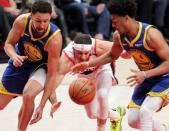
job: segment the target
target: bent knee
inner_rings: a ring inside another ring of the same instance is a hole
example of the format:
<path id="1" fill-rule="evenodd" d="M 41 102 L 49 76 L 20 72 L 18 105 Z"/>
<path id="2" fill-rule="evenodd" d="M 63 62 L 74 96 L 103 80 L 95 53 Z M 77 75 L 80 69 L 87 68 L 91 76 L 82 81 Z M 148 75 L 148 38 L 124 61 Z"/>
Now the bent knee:
<path id="1" fill-rule="evenodd" d="M 140 119 L 136 118 L 129 117 L 128 119 L 128 123 L 130 127 L 138 129 L 139 127 L 139 120 Z"/>
<path id="2" fill-rule="evenodd" d="M 34 95 L 30 94 L 24 94 L 23 97 L 23 101 L 34 101 L 35 97 Z"/>
<path id="3" fill-rule="evenodd" d="M 140 109 L 140 117 L 150 117 L 152 113 L 148 108 L 144 107 L 143 107 L 141 108 Z"/>
<path id="4" fill-rule="evenodd" d="M 108 92 L 102 89 L 103 90 L 100 90 L 97 92 L 97 96 L 99 101 L 107 101 L 108 97 Z"/>

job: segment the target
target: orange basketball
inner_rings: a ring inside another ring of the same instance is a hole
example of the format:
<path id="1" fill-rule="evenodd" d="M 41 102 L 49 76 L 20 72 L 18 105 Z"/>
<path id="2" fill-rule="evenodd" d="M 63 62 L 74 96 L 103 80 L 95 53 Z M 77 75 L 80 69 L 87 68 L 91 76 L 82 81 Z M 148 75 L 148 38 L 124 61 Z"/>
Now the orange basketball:
<path id="1" fill-rule="evenodd" d="M 69 95 L 72 101 L 76 103 L 76 104 L 83 105 L 90 103 L 93 99 L 96 93 L 96 88 L 95 86 L 89 79 L 85 78 L 78 78 L 73 81 L 72 82 L 70 85 L 69 90 Z"/>

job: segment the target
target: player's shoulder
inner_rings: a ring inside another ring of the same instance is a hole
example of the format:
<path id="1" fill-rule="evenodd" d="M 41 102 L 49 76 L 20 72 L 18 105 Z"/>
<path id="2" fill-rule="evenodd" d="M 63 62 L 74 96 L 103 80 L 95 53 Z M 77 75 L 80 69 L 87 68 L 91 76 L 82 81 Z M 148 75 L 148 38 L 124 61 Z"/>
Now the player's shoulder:
<path id="1" fill-rule="evenodd" d="M 30 15 L 30 13 L 25 13 L 27 14 L 22 14 L 17 17 L 16 20 L 18 23 L 23 23 L 24 25 L 25 21 L 27 21 L 27 20 Z"/>
<path id="2" fill-rule="evenodd" d="M 26 25 L 28 18 L 29 14 L 22 14 L 18 16 L 15 20 L 13 26 L 14 26 L 19 29 L 24 29 Z"/>

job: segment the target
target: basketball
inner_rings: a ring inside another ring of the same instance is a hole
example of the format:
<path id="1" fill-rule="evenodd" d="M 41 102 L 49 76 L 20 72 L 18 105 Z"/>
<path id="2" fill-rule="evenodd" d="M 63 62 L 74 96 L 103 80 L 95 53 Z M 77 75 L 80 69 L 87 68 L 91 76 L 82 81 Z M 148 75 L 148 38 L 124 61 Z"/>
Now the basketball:
<path id="1" fill-rule="evenodd" d="M 96 88 L 95 86 L 89 79 L 85 78 L 79 78 L 75 79 L 75 80 L 71 82 L 69 89 L 69 95 L 72 101 L 76 103 L 76 104 L 83 105 L 90 103 L 93 99 L 96 93 Z"/>

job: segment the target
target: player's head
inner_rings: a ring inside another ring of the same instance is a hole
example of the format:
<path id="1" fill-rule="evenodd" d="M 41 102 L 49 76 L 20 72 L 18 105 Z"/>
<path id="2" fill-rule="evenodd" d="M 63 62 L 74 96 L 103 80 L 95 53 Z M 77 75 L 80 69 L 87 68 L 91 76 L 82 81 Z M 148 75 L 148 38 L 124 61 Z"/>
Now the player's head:
<path id="1" fill-rule="evenodd" d="M 52 10 L 51 4 L 45 1 L 46 0 L 42 1 L 43 0 L 34 2 L 31 8 L 31 15 L 32 23 L 32 27 L 37 34 L 41 35 L 45 33 L 47 29 L 50 22 Z"/>
<path id="2" fill-rule="evenodd" d="M 75 37 L 73 45 L 74 53 L 75 57 L 78 62 L 87 61 L 89 58 L 92 48 L 92 40 L 90 36 L 85 34 L 79 34 L 79 35 Z"/>
<path id="3" fill-rule="evenodd" d="M 127 35 L 126 34 L 129 28 L 128 26 L 129 24 L 129 20 L 134 20 L 134 19 L 136 15 L 137 9 L 137 5 L 135 0 L 111 0 L 109 3 L 109 10 L 112 16 L 112 25 L 115 29 L 119 31 L 120 35 L 121 34 Z"/>

